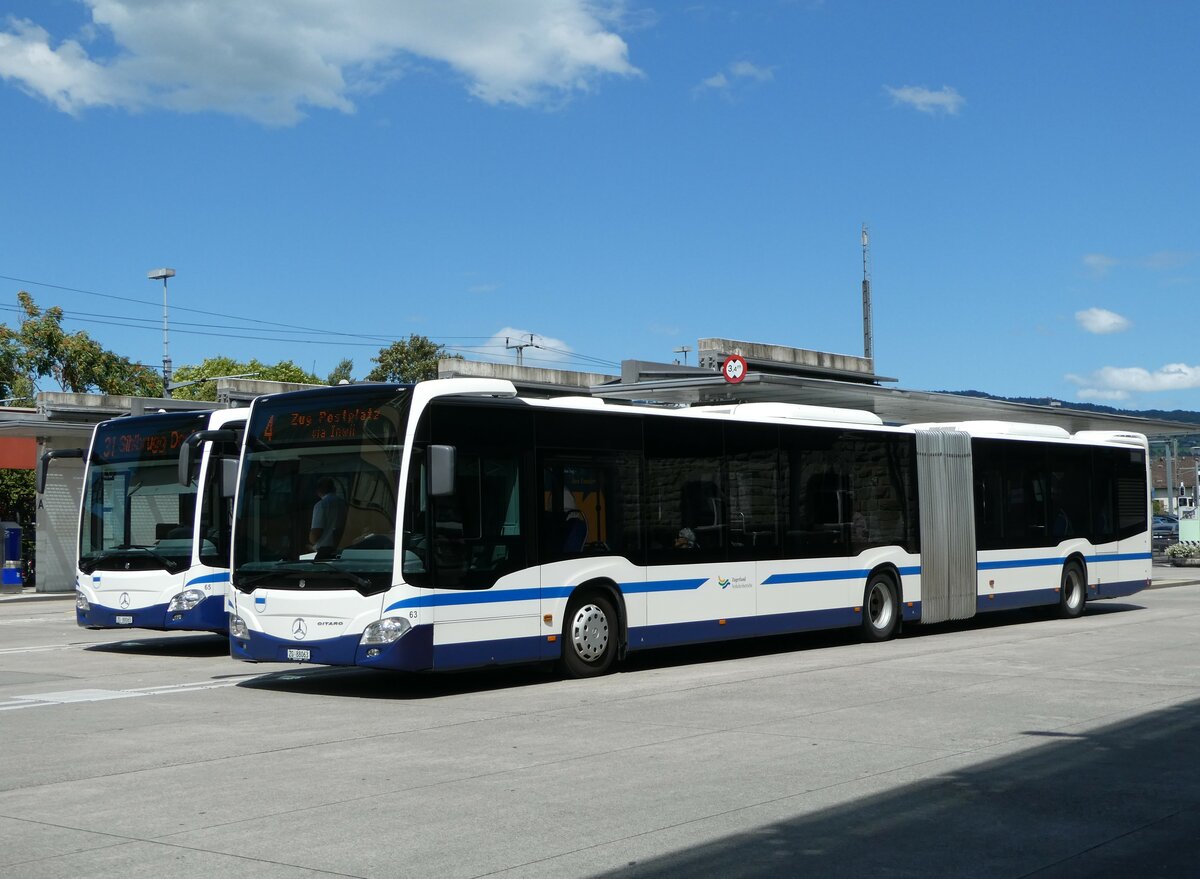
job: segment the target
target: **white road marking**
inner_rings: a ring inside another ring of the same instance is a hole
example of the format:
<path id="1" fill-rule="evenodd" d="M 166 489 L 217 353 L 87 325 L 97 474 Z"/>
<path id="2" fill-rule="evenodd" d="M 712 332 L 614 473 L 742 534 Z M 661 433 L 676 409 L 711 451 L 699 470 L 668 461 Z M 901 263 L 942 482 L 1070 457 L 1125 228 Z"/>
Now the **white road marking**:
<path id="1" fill-rule="evenodd" d="M 242 680 L 258 676 L 251 674 L 218 681 L 205 681 L 118 690 L 96 689 L 83 689 L 24 695 L 10 697 L 6 702 L 0 702 L 0 711 L 84 702 L 93 702 L 144 696 L 152 696 L 199 691 L 234 686 Z"/>
<path id="2" fill-rule="evenodd" d="M 92 645 L 88 644 L 74 643 L 76 644 L 37 645 L 20 647 L 4 648 L 0 648 L 0 655 L 8 655 L 25 653 L 30 652 L 40 652 L 58 650 L 74 649 Z"/>

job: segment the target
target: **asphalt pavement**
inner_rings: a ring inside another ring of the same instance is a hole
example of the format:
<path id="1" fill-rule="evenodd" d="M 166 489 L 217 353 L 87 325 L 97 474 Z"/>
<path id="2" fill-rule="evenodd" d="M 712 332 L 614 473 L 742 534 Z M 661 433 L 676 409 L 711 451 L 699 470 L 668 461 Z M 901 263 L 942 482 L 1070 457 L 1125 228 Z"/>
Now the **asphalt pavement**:
<path id="1" fill-rule="evenodd" d="M 540 667 L 423 676 L 302 666 L 248 665 L 229 659 L 223 638 L 205 635 L 78 630 L 70 601 L 26 596 L 0 600 L 0 876 L 25 877 L 600 877 L 1178 877 L 1195 875 L 1200 851 L 1200 585 L 1180 569 L 1155 569 L 1155 588 L 1120 601 L 1094 602 L 1077 621 L 1024 610 L 931 627 L 910 627 L 896 641 L 867 645 L 852 632 L 820 633 L 637 654 L 607 678 L 567 681 Z"/>

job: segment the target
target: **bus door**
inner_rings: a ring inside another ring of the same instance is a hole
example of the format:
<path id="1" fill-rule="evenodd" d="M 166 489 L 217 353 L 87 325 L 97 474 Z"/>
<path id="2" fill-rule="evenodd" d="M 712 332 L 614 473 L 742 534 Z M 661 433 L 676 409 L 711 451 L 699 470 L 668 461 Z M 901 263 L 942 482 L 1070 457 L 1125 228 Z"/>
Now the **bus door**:
<path id="1" fill-rule="evenodd" d="M 433 572 L 434 665 L 441 668 L 538 659 L 542 650 L 538 571 L 529 564 L 529 526 L 526 452 L 515 444 L 480 446 L 480 426 L 466 418 L 471 410 L 448 407 L 434 411 L 434 437 L 455 447 L 454 492 L 429 499 L 428 556 Z M 496 412 L 487 432 L 505 438 L 503 421 L 512 413 Z"/>
<path id="2" fill-rule="evenodd" d="M 629 452 L 605 451 L 574 455 L 543 454 L 538 463 L 540 512 L 538 524 L 538 559 L 541 572 L 543 622 L 553 629 L 561 628 L 564 600 L 577 585 L 598 578 L 618 585 L 623 597 L 626 623 L 633 630 L 645 624 L 645 569 L 632 561 L 640 554 L 640 532 L 637 521 L 638 500 L 640 496 L 638 456 Z M 555 655 L 549 647 L 546 655 Z"/>
<path id="3" fill-rule="evenodd" d="M 646 500 L 644 505 L 647 539 L 647 622 L 650 627 L 702 623 L 702 630 L 680 629 L 684 637 L 676 639 L 665 628 L 663 641 L 712 639 L 735 635 L 737 627 L 724 628 L 736 620 L 751 621 L 757 612 L 755 561 L 730 555 L 731 538 L 730 505 L 726 474 L 723 424 L 713 422 L 660 418 L 646 420 Z M 739 519 L 739 531 L 743 536 L 747 529 Z"/>

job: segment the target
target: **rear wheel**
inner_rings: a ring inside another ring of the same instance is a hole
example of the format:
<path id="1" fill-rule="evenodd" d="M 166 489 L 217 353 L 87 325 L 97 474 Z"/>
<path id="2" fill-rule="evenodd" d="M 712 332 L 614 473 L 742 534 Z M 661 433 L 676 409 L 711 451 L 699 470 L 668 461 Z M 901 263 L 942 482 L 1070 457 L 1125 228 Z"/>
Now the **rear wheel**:
<path id="1" fill-rule="evenodd" d="M 577 599 L 573 599 L 568 607 L 563 627 L 561 666 L 567 675 L 578 678 L 601 675 L 608 671 L 615 659 L 619 628 L 617 613 L 610 599 L 598 593 L 592 593 Z"/>
<path id="2" fill-rule="evenodd" d="M 1084 609 L 1086 601 L 1086 580 L 1082 569 L 1077 562 L 1072 561 L 1065 565 L 1062 574 L 1058 612 L 1059 618 L 1075 618 L 1080 616 Z"/>
<path id="3" fill-rule="evenodd" d="M 868 641 L 885 641 L 895 636 L 899 622 L 900 611 L 896 588 L 891 578 L 884 574 L 876 574 L 869 580 L 864 594 L 862 623 L 864 636 Z"/>

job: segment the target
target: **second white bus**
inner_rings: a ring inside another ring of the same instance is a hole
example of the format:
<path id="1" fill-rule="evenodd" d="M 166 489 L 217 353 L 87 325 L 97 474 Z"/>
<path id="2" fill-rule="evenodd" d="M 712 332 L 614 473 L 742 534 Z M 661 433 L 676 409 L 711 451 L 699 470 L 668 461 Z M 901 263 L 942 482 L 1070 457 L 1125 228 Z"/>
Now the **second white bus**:
<path id="1" fill-rule="evenodd" d="M 241 429 L 248 413 L 246 409 L 205 412 L 166 412 L 113 419 L 97 424 L 87 453 L 78 541 L 76 595 L 76 619 L 80 627 L 227 632 L 228 626 L 227 600 L 229 581 L 230 523 Z M 218 439 L 202 444 L 202 453 L 192 458 L 196 440 L 207 434 Z M 184 454 L 186 474 L 180 479 L 180 452 Z M 195 459 L 199 470 L 189 465 Z"/>

